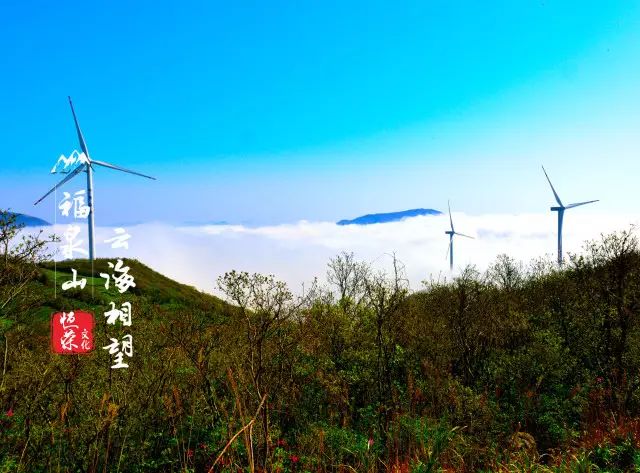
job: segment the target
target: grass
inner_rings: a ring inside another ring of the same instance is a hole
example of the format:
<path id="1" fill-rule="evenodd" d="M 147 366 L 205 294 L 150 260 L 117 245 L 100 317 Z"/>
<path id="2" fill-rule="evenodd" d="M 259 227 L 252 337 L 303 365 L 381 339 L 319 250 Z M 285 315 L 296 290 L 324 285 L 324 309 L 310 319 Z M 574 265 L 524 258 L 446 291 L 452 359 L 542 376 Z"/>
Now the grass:
<path id="1" fill-rule="evenodd" d="M 216 297 L 198 290 L 194 287 L 176 282 L 164 276 L 138 261 L 133 259 L 125 259 L 125 265 L 130 267 L 129 274 L 134 275 L 136 286 L 126 291 L 126 297 L 137 296 L 144 296 L 161 305 L 182 306 L 207 310 L 220 311 L 227 306 L 223 301 Z M 109 290 L 105 289 L 105 279 L 97 275 L 101 273 L 114 273 L 108 266 L 109 259 L 95 259 L 92 275 L 91 261 L 84 259 L 60 261 L 55 265 L 51 263 L 44 263 L 41 267 L 42 272 L 46 279 L 46 285 L 53 290 L 54 274 L 55 267 L 55 278 L 58 288 L 56 296 L 67 298 L 78 299 L 78 291 L 61 291 L 60 286 L 64 281 L 71 280 L 72 276 L 71 269 L 75 269 L 78 274 L 78 278 L 83 277 L 88 281 L 82 294 L 93 292 L 93 297 L 99 300 L 118 301 L 123 297 L 111 283 Z M 214 283 L 212 276 L 212 288 Z"/>

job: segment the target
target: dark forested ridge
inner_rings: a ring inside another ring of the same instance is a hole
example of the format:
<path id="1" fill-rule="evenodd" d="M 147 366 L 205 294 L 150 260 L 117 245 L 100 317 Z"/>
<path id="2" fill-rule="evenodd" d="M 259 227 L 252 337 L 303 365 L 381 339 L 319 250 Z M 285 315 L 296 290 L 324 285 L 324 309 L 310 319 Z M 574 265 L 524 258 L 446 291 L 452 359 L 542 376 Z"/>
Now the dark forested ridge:
<path id="1" fill-rule="evenodd" d="M 274 277 L 231 272 L 210 283 L 225 296 L 225 301 L 168 279 L 135 260 L 126 260 L 138 284 L 124 296 L 133 303 L 134 354 L 128 369 L 111 371 L 107 332 L 102 315 L 122 295 L 104 289 L 102 278 L 91 279 L 83 291 L 62 292 L 59 287 L 72 267 L 88 277 L 90 264 L 81 260 L 57 264 L 56 289 L 44 234 L 28 239 L 22 247 L 4 246 L 0 269 L 0 471 L 196 471 L 343 472 L 524 471 L 638 471 L 640 449 L 640 249 L 633 232 L 624 231 L 589 244 L 560 270 L 546 260 L 524 266 L 503 255 L 483 274 L 470 266 L 452 280 L 429 280 L 417 291 L 410 292 L 399 260 L 390 272 L 380 273 L 346 253 L 329 261 L 326 281 L 296 295 Z M 50 353 L 48 323 L 51 312 L 84 308 L 96 313 L 96 350 L 89 355 L 63 356 Z M 1 238 L 15 241 L 21 232 L 9 215 L 0 216 Z M 106 268 L 106 260 L 97 260 L 94 273 Z"/>

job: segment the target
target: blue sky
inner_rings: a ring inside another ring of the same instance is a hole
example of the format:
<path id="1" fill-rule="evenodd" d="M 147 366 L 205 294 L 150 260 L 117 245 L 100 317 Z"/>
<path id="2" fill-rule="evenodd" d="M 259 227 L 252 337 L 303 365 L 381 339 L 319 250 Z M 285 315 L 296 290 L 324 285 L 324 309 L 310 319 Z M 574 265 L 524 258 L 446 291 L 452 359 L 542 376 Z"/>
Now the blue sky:
<path id="1" fill-rule="evenodd" d="M 640 7 L 629 2 L 448 2 L 39 2 L 23 1 L 0 5 L 0 100 L 0 136 L 4 154 L 0 180 L 0 205 L 52 220 L 53 200 L 35 208 L 31 204 L 57 180 L 48 173 L 57 157 L 78 147 L 66 98 L 72 96 L 92 157 L 158 176 L 157 183 L 99 168 L 95 177 L 97 223 L 104 224 L 158 220 L 170 222 L 223 220 L 256 224 L 355 217 L 363 213 L 421 207 L 444 208 L 449 197 L 458 210 L 474 214 L 546 211 L 553 201 L 539 166 L 544 162 L 564 201 L 600 198 L 602 202 L 580 212 L 632 212 L 637 198 L 640 144 Z"/>

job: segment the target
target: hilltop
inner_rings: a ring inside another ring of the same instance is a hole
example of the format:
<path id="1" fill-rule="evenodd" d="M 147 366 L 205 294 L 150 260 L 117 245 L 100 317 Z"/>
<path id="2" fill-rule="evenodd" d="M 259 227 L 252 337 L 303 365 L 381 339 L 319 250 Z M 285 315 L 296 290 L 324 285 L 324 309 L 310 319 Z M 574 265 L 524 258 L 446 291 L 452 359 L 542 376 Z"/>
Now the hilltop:
<path id="1" fill-rule="evenodd" d="M 40 275 L 29 292 L 42 298 L 41 305 L 34 317 L 35 321 L 46 323 L 53 312 L 58 310 L 89 309 L 96 313 L 97 319 L 100 307 L 107 309 L 110 302 L 144 300 L 145 304 L 153 305 L 161 312 L 184 310 L 213 314 L 220 314 L 230 307 L 219 298 L 201 291 L 191 286 L 179 283 L 159 273 L 135 259 L 124 259 L 125 265 L 130 267 L 129 274 L 134 275 L 136 286 L 128 289 L 124 294 L 120 294 L 111 284 L 109 290 L 105 289 L 105 279 L 100 277 L 100 273 L 112 273 L 108 266 L 109 259 L 95 259 L 92 277 L 90 260 L 76 259 L 56 263 L 50 262 L 40 264 Z M 87 284 L 84 289 L 61 290 L 62 283 L 72 279 L 71 268 L 77 270 L 77 279 L 86 278 Z"/>

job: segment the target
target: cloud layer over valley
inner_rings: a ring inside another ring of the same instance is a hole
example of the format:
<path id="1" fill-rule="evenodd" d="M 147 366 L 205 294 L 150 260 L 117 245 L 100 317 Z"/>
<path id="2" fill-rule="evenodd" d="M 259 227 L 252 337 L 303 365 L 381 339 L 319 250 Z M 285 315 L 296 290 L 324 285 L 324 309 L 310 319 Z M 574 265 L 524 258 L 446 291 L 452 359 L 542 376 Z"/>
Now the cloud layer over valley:
<path id="1" fill-rule="evenodd" d="M 431 277 L 449 276 L 447 253 L 448 239 L 444 232 L 448 229 L 448 215 L 409 218 L 399 222 L 361 226 L 357 225 L 339 226 L 332 222 L 315 222 L 301 221 L 296 223 L 254 227 L 235 225 L 175 226 L 159 223 L 149 223 L 126 227 L 131 236 L 129 250 L 113 249 L 102 241 L 114 235 L 112 228 L 97 227 L 97 257 L 134 257 L 169 277 L 208 292 L 216 292 L 216 278 L 228 270 L 270 273 L 287 282 L 295 292 L 316 276 L 324 281 L 328 259 L 343 251 L 354 252 L 357 258 L 382 268 L 390 266 L 390 254 L 395 253 L 404 264 L 413 290 L 419 288 L 422 281 Z M 473 240 L 459 237 L 455 239 L 455 273 L 466 264 L 473 264 L 483 270 L 502 252 L 524 262 L 544 256 L 555 257 L 556 241 L 556 216 L 549 212 L 541 214 L 502 215 L 498 214 L 478 215 L 452 214 L 457 231 L 473 236 Z M 626 229 L 640 221 L 639 215 L 598 215 L 575 210 L 565 214 L 564 239 L 565 252 L 580 252 L 584 241 L 597 238 L 603 233 Z M 64 224 L 53 227 L 60 236 L 65 232 Z M 82 226 L 83 233 L 77 238 L 86 239 L 86 229 Z"/>

